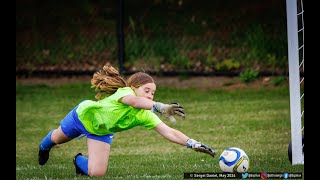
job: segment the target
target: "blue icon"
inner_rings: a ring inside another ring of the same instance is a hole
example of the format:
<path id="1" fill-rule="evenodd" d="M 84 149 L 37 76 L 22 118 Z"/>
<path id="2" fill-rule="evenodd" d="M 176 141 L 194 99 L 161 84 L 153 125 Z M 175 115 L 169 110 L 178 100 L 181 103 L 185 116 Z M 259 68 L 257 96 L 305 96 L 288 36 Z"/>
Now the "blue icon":
<path id="1" fill-rule="evenodd" d="M 286 180 L 288 177 L 288 173 L 284 173 L 283 176 Z"/>
<path id="2" fill-rule="evenodd" d="M 242 173 L 242 178 L 245 179 L 248 177 L 248 173 Z"/>

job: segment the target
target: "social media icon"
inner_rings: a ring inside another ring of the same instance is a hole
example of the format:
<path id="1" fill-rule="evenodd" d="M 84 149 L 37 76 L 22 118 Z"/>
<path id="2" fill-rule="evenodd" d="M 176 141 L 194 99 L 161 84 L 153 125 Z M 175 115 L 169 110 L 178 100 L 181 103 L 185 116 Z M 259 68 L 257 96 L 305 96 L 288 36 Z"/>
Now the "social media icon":
<path id="1" fill-rule="evenodd" d="M 248 177 L 248 173 L 242 173 L 242 178 L 245 179 Z"/>
<path id="2" fill-rule="evenodd" d="M 261 178 L 262 179 L 267 179 L 267 173 L 265 172 L 263 172 L 260 174 Z"/>

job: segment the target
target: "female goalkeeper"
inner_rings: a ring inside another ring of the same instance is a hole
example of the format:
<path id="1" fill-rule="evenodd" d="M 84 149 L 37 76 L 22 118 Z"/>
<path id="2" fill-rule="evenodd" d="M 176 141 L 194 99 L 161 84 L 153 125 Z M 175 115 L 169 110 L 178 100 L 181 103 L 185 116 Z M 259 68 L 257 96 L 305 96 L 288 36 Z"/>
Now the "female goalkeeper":
<path id="1" fill-rule="evenodd" d="M 88 158 L 79 153 L 73 159 L 77 175 L 100 176 L 104 176 L 107 171 L 110 148 L 114 134 L 137 126 L 143 126 L 147 129 L 153 129 L 168 140 L 199 152 L 203 152 L 209 154 L 214 157 L 216 153 L 213 149 L 202 143 L 190 138 L 181 132 L 170 127 L 163 123 L 160 119 L 154 112 L 156 112 L 163 115 L 171 121 L 175 122 L 174 114 L 185 118 L 184 110 L 178 103 L 166 104 L 159 102 L 154 102 L 153 100 L 156 89 L 156 85 L 154 79 L 149 75 L 143 72 L 138 72 L 130 76 L 127 81 L 121 76 L 117 70 L 107 63 L 102 69 L 94 73 L 91 82 L 92 86 L 99 93 L 95 96 L 98 101 L 86 100 L 81 102 L 62 119 L 58 128 L 50 131 L 43 139 L 40 143 L 38 157 L 38 161 L 40 165 L 44 165 L 49 158 L 49 152 L 54 145 L 65 143 L 81 135 L 87 135 Z"/>

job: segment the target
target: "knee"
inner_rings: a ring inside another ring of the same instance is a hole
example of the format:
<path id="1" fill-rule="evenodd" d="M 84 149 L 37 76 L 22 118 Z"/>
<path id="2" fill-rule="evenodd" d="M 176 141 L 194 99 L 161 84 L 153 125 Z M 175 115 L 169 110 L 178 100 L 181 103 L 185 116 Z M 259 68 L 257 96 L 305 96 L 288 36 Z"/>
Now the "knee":
<path id="1" fill-rule="evenodd" d="M 64 133 L 60 127 L 59 128 L 52 131 L 51 137 L 51 141 L 55 143 L 56 144 L 61 144 L 67 142 L 71 140 L 71 138 L 70 138 L 64 134 Z"/>
<path id="2" fill-rule="evenodd" d="M 89 168 L 88 171 L 88 175 L 92 177 L 103 176 L 107 175 L 106 174 L 106 168 L 100 168 L 97 167 L 93 168 Z"/>

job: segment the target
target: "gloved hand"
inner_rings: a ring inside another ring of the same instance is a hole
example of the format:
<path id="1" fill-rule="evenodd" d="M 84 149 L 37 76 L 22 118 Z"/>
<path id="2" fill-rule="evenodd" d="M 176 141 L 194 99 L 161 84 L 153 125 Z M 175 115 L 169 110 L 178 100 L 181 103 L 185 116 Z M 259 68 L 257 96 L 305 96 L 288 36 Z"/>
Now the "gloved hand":
<path id="1" fill-rule="evenodd" d="M 201 152 L 211 155 L 213 158 L 216 154 L 216 153 L 213 149 L 206 145 L 193 139 L 188 139 L 186 143 L 187 148 L 190 148 L 194 150 L 194 151 Z"/>
<path id="2" fill-rule="evenodd" d="M 177 122 L 173 116 L 173 115 L 177 115 L 182 117 L 185 118 L 185 115 L 183 107 L 179 105 L 179 103 L 164 104 L 164 103 L 159 102 L 155 102 L 152 109 L 155 112 L 157 112 L 163 115 L 173 123 Z"/>

